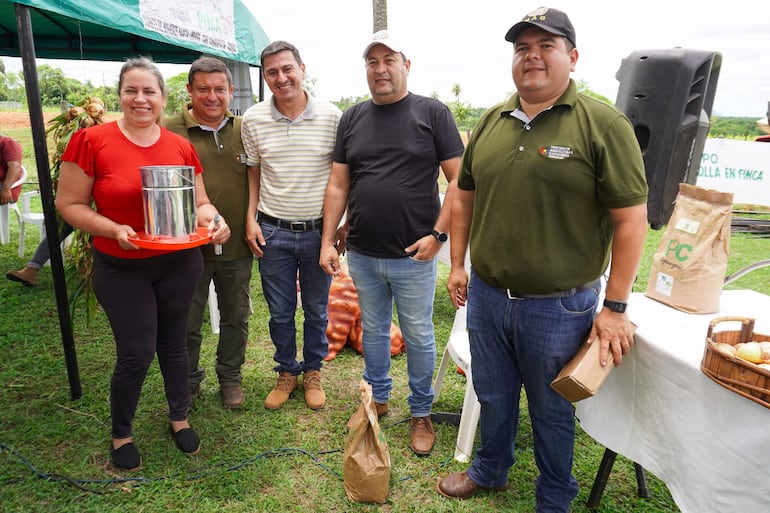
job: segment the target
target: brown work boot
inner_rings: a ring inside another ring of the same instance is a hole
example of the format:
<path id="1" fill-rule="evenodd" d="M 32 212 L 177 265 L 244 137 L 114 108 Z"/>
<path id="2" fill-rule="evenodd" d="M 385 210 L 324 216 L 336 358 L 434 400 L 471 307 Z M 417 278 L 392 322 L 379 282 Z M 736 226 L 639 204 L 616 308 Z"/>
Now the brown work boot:
<path id="1" fill-rule="evenodd" d="M 430 416 L 423 417 L 412 417 L 410 423 L 410 430 L 411 448 L 416 455 L 423 456 L 429 455 L 433 447 L 435 441 L 435 437 Z"/>
<path id="2" fill-rule="evenodd" d="M 278 378 L 276 385 L 266 398 L 264 404 L 265 408 L 271 410 L 276 410 L 282 407 L 283 405 L 288 399 L 290 395 L 298 386 L 298 381 L 297 377 L 287 372 L 280 372 Z"/>
<path id="3" fill-rule="evenodd" d="M 383 417 L 383 416 L 387 415 L 388 409 L 388 403 L 381 403 L 375 402 L 376 414 L 377 412 L 378 419 Z"/>
<path id="4" fill-rule="evenodd" d="M 326 402 L 326 396 L 321 383 L 321 375 L 319 370 L 305 372 L 303 378 L 304 393 L 306 405 L 313 410 L 317 410 L 323 408 Z"/>
<path id="5" fill-rule="evenodd" d="M 24 268 L 18 271 L 8 271 L 6 274 L 7 279 L 21 283 L 26 286 L 30 287 L 37 284 L 37 277 L 39 269 L 27 264 Z"/>
<path id="6" fill-rule="evenodd" d="M 245 401 L 244 393 L 240 385 L 233 385 L 229 386 L 221 386 L 220 388 L 223 405 L 231 409 L 235 409 L 241 406 Z"/>

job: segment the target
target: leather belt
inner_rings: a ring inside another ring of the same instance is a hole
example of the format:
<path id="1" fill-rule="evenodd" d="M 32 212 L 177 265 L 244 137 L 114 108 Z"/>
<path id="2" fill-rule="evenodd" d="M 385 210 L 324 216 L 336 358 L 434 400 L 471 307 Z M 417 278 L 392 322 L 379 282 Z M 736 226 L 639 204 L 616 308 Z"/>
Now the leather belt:
<path id="1" fill-rule="evenodd" d="M 593 288 L 598 284 L 599 280 L 597 279 L 592 282 L 573 288 L 563 291 L 559 291 L 546 294 L 522 294 L 515 292 L 510 289 L 504 289 L 509 300 L 531 299 L 562 298 L 571 297 L 580 292 Z"/>
<path id="2" fill-rule="evenodd" d="M 258 211 L 257 220 L 259 222 L 264 222 L 278 227 L 296 232 L 304 232 L 322 229 L 322 218 L 310 220 L 303 220 L 293 221 L 278 219 Z"/>

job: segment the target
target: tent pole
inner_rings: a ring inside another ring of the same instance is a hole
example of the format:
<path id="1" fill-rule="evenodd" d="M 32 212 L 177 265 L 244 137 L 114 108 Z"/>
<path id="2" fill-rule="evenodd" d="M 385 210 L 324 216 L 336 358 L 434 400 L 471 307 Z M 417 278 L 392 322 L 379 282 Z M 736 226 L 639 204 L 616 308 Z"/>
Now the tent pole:
<path id="1" fill-rule="evenodd" d="M 60 246 L 58 226 L 51 183 L 49 160 L 36 65 L 36 60 L 29 7 L 14 3 L 27 99 L 35 152 L 38 179 L 43 209 L 47 239 L 50 251 L 50 259 L 55 288 L 60 327 L 72 400 L 79 399 L 82 394 L 72 329 L 66 283 Z"/>

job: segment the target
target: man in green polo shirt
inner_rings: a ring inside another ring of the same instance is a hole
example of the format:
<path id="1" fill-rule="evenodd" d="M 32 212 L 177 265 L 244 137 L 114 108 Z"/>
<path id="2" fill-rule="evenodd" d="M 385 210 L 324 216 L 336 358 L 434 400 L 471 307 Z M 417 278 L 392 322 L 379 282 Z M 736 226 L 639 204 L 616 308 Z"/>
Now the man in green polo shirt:
<path id="1" fill-rule="evenodd" d="M 579 487 L 572 473 L 575 427 L 572 404 L 550 388 L 550 383 L 587 337 L 601 345 L 601 361 L 605 365 L 610 351 L 617 365 L 633 343 L 631 326 L 625 308 L 639 263 L 647 230 L 646 206 L 647 188 L 641 153 L 630 120 L 612 106 L 578 93 L 570 74 L 579 60 L 574 27 L 563 11 L 540 7 L 512 26 L 505 38 L 513 44 L 512 76 L 518 93 L 483 114 L 465 151 L 451 216 L 451 269 L 447 287 L 455 307 L 467 304 L 467 322 L 473 366 L 473 383 L 481 405 L 481 445 L 468 471 L 451 474 L 439 482 L 438 491 L 449 498 L 468 498 L 481 489 L 500 491 L 506 489 L 508 471 L 515 461 L 514 446 L 518 425 L 521 386 L 526 389 L 534 439 L 534 456 L 540 473 L 536 483 L 536 513 L 567 513 Z M 600 289 L 600 281 L 612 254 L 603 309 L 595 316 Z M 464 255 L 469 244 L 472 269 L 470 280 L 464 266 Z"/>
<path id="2" fill-rule="evenodd" d="M 188 352 L 190 364 L 190 390 L 194 398 L 202 392 L 201 385 L 206 372 L 200 364 L 200 353 L 202 341 L 201 329 L 211 280 L 216 290 L 220 316 L 220 330 L 215 366 L 223 405 L 232 409 L 240 407 L 245 399 L 241 384 L 242 377 L 241 368 L 244 362 L 248 333 L 248 320 L 251 313 L 250 286 L 253 264 L 253 255 L 245 239 L 245 221 L 248 202 L 248 181 L 246 169 L 246 156 L 241 139 L 241 116 L 233 116 L 228 107 L 234 91 L 231 73 L 223 61 L 210 57 L 202 57 L 193 62 L 189 71 L 187 89 L 192 100 L 181 112 L 167 120 L 167 128 L 189 139 L 197 151 L 204 169 L 203 178 L 208 196 L 231 228 L 232 236 L 221 248 L 210 244 L 200 247 L 204 257 L 204 270 L 194 298 L 188 324 Z"/>

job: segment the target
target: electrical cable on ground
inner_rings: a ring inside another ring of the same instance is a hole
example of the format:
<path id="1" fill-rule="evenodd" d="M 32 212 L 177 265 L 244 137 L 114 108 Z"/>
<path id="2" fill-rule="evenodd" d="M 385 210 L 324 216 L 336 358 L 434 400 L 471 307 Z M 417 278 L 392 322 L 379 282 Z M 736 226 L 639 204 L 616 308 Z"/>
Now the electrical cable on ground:
<path id="1" fill-rule="evenodd" d="M 343 480 L 343 476 L 337 471 L 322 462 L 318 456 L 342 452 L 342 448 L 324 451 L 315 454 L 299 448 L 281 448 L 265 451 L 239 463 L 229 465 L 225 463 L 212 464 L 202 468 L 163 476 L 151 477 L 136 476 L 120 478 L 100 479 L 79 479 L 56 473 L 47 473 L 39 470 L 26 458 L 20 453 L 11 447 L 0 442 L 0 454 L 6 452 L 12 455 L 33 473 L 36 477 L 48 481 L 67 484 L 85 492 L 102 495 L 108 493 L 93 487 L 97 485 L 107 486 L 112 484 L 131 483 L 138 485 L 151 482 L 158 482 L 171 479 L 199 480 L 226 471 L 235 471 L 245 467 L 263 458 L 272 458 L 299 455 L 307 456 L 318 466 L 339 480 Z M 418 474 L 392 479 L 395 484 L 436 472 L 450 464 L 452 460 L 451 456 L 435 467 Z M 22 479 L 10 479 L 2 481 L 2 486 L 17 483 Z M 406 419 L 382 427 L 385 430 L 410 420 Z"/>

